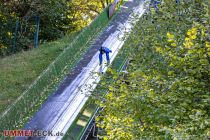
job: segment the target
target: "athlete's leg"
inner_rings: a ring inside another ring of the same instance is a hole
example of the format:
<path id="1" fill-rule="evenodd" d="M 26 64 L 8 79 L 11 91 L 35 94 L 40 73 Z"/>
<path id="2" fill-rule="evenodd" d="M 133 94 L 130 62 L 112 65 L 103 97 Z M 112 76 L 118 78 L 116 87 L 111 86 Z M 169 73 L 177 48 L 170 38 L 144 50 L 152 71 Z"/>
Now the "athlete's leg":
<path id="1" fill-rule="evenodd" d="M 107 65 L 111 64 L 110 63 L 110 60 L 109 53 L 106 53 Z"/>
<path id="2" fill-rule="evenodd" d="M 100 52 L 99 57 L 99 65 L 101 65 L 103 60 L 102 54 Z"/>

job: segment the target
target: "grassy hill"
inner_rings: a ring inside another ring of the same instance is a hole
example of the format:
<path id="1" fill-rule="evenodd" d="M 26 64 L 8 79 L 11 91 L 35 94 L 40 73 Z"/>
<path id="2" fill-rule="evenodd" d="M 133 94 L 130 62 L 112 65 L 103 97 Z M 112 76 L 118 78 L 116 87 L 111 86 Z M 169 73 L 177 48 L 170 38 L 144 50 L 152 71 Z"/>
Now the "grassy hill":
<path id="1" fill-rule="evenodd" d="M 52 61 L 72 42 L 77 35 L 79 33 L 73 33 L 70 35 L 68 35 L 63 38 L 59 40 L 47 43 L 42 44 L 39 48 L 29 51 L 21 52 L 17 54 L 0 59 L 0 90 L 1 88 L 0 97 L 0 112 L 4 111 L 7 106 L 9 105 L 27 89 L 37 77 L 41 74 L 43 70 L 45 70 Z"/>

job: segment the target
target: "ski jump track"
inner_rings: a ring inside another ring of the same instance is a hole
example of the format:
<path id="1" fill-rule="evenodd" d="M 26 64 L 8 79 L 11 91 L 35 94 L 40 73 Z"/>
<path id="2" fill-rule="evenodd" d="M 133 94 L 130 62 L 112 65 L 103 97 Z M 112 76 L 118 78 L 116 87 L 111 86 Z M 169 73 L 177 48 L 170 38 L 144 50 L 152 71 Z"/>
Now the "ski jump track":
<path id="1" fill-rule="evenodd" d="M 73 122 L 88 99 L 88 95 L 96 88 L 97 84 L 100 80 L 100 76 L 97 72 L 106 72 L 108 67 L 104 64 L 100 67 L 99 64 L 98 57 L 99 53 L 98 49 L 101 45 L 109 48 L 113 51 L 110 54 L 110 64 L 114 60 L 120 49 L 124 43 L 123 37 L 127 34 L 131 32 L 132 28 L 145 11 L 144 5 L 145 1 L 137 0 L 129 0 L 122 8 L 122 14 L 127 17 L 119 17 L 121 21 L 117 19 L 110 24 L 107 28 L 96 41 L 92 48 L 93 51 L 91 51 L 92 55 L 88 55 L 90 60 L 88 62 L 84 60 L 87 64 L 84 68 L 80 66 L 80 72 L 78 70 L 70 82 L 67 76 L 63 83 L 63 87 L 61 82 L 61 88 L 59 89 L 51 96 L 47 100 L 40 109 L 28 123 L 24 128 L 26 130 L 43 130 L 55 132 L 61 132 L 65 134 Z M 62 136 L 49 136 L 47 137 L 16 137 L 15 140 L 28 140 L 26 139 L 35 140 L 58 140 L 62 139 Z M 130 7 L 130 13 L 128 11 Z M 120 12 L 119 14 L 116 16 L 120 16 Z M 102 59 L 105 60 L 105 58 Z"/>

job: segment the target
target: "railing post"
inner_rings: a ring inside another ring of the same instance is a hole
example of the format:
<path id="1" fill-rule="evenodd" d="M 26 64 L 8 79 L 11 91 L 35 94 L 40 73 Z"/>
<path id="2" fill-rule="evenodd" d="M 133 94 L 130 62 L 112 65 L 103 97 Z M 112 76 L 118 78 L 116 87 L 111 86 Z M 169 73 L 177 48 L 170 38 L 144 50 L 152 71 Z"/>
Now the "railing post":
<path id="1" fill-rule="evenodd" d="M 35 20 L 36 24 L 36 29 L 34 39 L 34 47 L 37 48 L 38 47 L 39 37 L 38 39 L 39 33 L 40 19 L 39 15 L 38 17 L 37 15 L 35 19 L 36 21 Z"/>
<path id="2" fill-rule="evenodd" d="M 16 45 L 17 39 L 17 34 L 19 26 L 19 21 L 17 19 L 16 24 L 14 36 L 14 42 L 12 46 L 12 51 L 14 54 Z"/>

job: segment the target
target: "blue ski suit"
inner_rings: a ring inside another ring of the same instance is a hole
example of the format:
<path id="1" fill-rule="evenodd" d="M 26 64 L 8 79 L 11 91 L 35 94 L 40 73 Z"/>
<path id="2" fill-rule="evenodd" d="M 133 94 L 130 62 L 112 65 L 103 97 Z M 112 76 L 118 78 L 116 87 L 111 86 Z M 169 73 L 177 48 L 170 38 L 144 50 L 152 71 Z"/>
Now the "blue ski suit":
<path id="1" fill-rule="evenodd" d="M 179 4 L 181 2 L 178 0 L 176 0 L 176 4 Z"/>
<path id="2" fill-rule="evenodd" d="M 102 57 L 105 52 L 106 54 L 106 59 L 108 64 L 110 64 L 110 60 L 109 53 L 112 52 L 109 48 L 105 47 L 100 47 L 99 52 L 100 52 L 99 55 L 99 59 L 100 65 L 101 65 L 103 61 L 103 57 Z"/>

